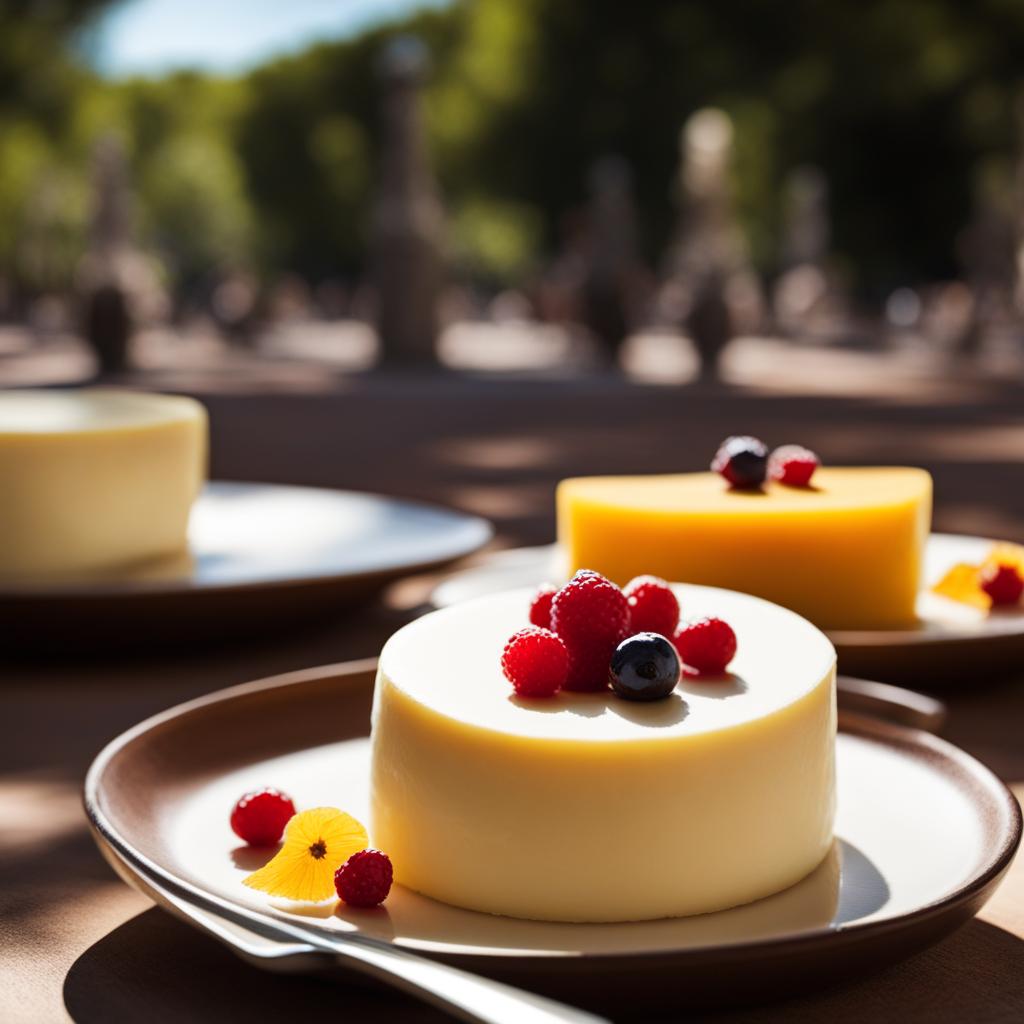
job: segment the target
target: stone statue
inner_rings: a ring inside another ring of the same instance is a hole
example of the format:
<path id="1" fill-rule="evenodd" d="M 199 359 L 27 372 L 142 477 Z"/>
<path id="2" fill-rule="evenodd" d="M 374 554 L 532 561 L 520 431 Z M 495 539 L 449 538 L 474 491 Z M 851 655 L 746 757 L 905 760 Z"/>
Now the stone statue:
<path id="1" fill-rule="evenodd" d="M 398 37 L 387 45 L 381 61 L 383 131 L 378 194 L 373 219 L 373 275 L 376 292 L 376 319 L 383 363 L 411 365 L 434 365 L 442 277 L 442 254 L 443 214 L 438 191 L 429 166 L 419 94 L 429 65 L 423 44 L 413 37 Z"/>
<path id="2" fill-rule="evenodd" d="M 673 316 L 690 336 L 701 358 L 701 377 L 716 379 L 720 354 L 736 330 L 736 312 L 731 296 L 748 289 L 753 279 L 748 267 L 746 244 L 734 215 L 729 178 L 733 141 L 732 120 L 721 110 L 709 108 L 698 111 L 688 119 L 681 132 L 680 226 L 667 260 L 664 291 L 672 296 Z"/>
<path id="3" fill-rule="evenodd" d="M 582 321 L 614 361 L 630 330 L 643 274 L 638 254 L 636 216 L 632 193 L 630 169 L 623 157 L 605 156 L 594 163 L 589 176 L 590 200 L 588 205 L 580 306 Z"/>
<path id="4" fill-rule="evenodd" d="M 817 167 L 805 165 L 796 168 L 787 175 L 783 187 L 783 211 L 780 259 L 781 272 L 772 287 L 772 304 L 776 330 L 785 335 L 829 334 L 845 319 L 846 309 L 845 299 L 829 268 L 830 238 L 830 223 L 828 211 L 828 182 L 823 172 Z"/>
<path id="5" fill-rule="evenodd" d="M 88 250 L 79 272 L 84 307 L 83 330 L 86 340 L 95 353 L 101 374 L 116 373 L 127 368 L 129 344 L 132 332 L 132 321 L 125 279 L 130 249 L 130 200 L 123 149 L 118 139 L 110 134 L 97 141 L 94 157 L 93 211 Z"/>
<path id="6" fill-rule="evenodd" d="M 1018 243 L 1014 190 L 1011 182 L 996 168 L 982 166 L 976 176 L 974 192 L 974 214 L 958 240 L 958 252 L 971 297 L 970 314 L 955 343 L 955 350 L 964 357 L 975 358 L 982 352 L 988 336 L 1003 329 L 1018 318 L 1014 300 L 1018 271 Z"/>

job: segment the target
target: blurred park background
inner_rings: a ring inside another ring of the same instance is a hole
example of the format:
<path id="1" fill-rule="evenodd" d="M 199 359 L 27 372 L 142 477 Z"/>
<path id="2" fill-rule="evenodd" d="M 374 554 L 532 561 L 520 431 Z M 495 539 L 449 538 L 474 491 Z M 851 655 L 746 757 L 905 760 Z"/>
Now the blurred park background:
<path id="1" fill-rule="evenodd" d="M 1018 471 L 1024 374 L 1024 6 L 1005 0 L 866 0 L 862 3 L 652 2 L 625 7 L 611 0 L 251 0 L 9 0 L 0 7 L 0 385 L 73 384 L 96 378 L 201 394 L 214 411 L 213 469 L 216 475 L 364 486 L 448 499 L 493 517 L 520 541 L 549 534 L 551 482 L 574 471 L 700 469 L 723 434 L 759 430 L 770 443 L 801 440 L 836 462 L 909 462 L 930 467 L 939 483 L 939 525 L 1016 537 L 1024 499 L 1005 475 Z M 306 456 L 304 441 L 379 436 L 380 446 L 350 446 L 330 469 Z"/>

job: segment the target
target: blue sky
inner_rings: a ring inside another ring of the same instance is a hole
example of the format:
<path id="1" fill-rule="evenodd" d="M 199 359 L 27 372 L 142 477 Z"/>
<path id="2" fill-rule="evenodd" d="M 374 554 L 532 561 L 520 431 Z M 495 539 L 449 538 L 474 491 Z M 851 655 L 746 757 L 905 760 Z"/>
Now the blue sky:
<path id="1" fill-rule="evenodd" d="M 107 9 L 85 36 L 85 50 L 91 62 L 104 74 L 114 78 L 132 75 L 156 76 L 180 68 L 196 68 L 223 74 L 246 70 L 273 56 L 302 49 L 313 41 L 340 38 L 422 8 L 446 6 L 452 0 L 123 0 Z"/>

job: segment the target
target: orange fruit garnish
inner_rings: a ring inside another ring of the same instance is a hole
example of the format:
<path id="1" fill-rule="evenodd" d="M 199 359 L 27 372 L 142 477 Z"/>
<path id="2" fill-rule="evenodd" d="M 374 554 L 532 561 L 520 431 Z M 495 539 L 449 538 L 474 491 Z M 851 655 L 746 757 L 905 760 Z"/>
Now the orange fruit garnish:
<path id="1" fill-rule="evenodd" d="M 932 592 L 940 595 L 983 610 L 990 610 L 992 602 L 981 586 L 981 572 L 990 566 L 1006 565 L 1015 567 L 1024 577 L 1024 547 L 1009 543 L 1002 542 L 994 545 L 980 565 L 958 563 L 949 569 L 939 582 L 931 588 Z"/>
<path id="2" fill-rule="evenodd" d="M 934 593 L 947 598 L 985 610 L 990 608 L 992 602 L 980 587 L 980 571 L 978 566 L 965 563 L 957 563 L 947 571 L 940 581 L 931 588 Z"/>
<path id="3" fill-rule="evenodd" d="M 244 884 L 270 895 L 303 902 L 319 902 L 335 895 L 334 873 L 351 855 L 368 847 L 368 835 L 362 824 L 350 815 L 335 808 L 323 807 L 300 812 L 290 819 L 285 829 L 282 849 L 265 865 L 244 879 Z"/>

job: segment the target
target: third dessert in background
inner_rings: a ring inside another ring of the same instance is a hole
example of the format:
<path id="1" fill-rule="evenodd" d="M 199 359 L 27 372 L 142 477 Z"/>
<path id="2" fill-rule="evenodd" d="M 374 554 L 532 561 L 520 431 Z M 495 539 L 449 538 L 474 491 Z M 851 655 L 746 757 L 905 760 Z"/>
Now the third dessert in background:
<path id="1" fill-rule="evenodd" d="M 204 408 L 191 398 L 102 389 L 60 390 L 0 391 L 0 576 L 15 578 L 47 578 L 119 571 L 150 560 L 178 554 L 184 550 L 190 511 L 205 478 L 207 451 L 207 420 Z"/>

